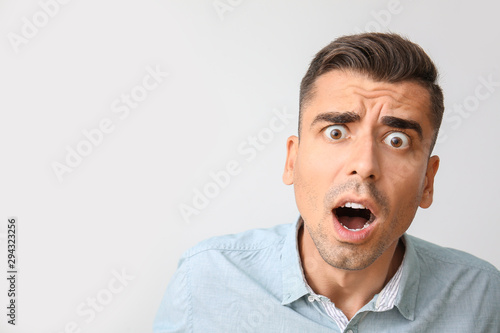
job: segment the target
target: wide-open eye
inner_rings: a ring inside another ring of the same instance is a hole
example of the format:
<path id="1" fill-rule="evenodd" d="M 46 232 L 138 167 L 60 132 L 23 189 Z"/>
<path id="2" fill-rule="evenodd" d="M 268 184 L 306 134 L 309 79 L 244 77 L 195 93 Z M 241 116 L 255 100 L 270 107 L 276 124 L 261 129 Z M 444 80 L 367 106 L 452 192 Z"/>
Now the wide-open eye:
<path id="1" fill-rule="evenodd" d="M 410 142 L 410 138 L 405 133 L 399 132 L 391 132 L 384 138 L 384 142 L 392 147 L 397 148 L 405 148 L 409 146 Z"/>
<path id="2" fill-rule="evenodd" d="M 324 130 L 324 132 L 326 137 L 331 140 L 340 140 L 346 138 L 347 134 L 347 130 L 345 126 L 343 125 L 333 125 L 328 127 Z"/>

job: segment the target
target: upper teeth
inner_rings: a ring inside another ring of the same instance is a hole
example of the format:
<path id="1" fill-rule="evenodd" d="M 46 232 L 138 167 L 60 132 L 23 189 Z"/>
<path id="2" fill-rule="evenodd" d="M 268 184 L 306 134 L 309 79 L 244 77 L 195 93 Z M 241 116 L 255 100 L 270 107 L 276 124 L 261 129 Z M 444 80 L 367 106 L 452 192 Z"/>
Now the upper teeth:
<path id="1" fill-rule="evenodd" d="M 356 209 L 366 209 L 366 207 L 360 204 L 352 202 L 348 202 L 346 203 L 341 207 L 344 207 Z"/>

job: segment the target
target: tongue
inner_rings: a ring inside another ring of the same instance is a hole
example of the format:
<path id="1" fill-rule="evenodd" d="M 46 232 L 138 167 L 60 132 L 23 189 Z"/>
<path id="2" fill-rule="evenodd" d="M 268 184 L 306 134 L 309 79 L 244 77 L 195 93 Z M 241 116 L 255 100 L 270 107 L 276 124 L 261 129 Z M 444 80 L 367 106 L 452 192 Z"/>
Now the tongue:
<path id="1" fill-rule="evenodd" d="M 345 226 L 350 229 L 359 229 L 363 228 L 363 227 L 367 221 L 365 218 L 361 217 L 356 217 L 342 216 L 338 218 L 339 222 L 343 224 Z"/>

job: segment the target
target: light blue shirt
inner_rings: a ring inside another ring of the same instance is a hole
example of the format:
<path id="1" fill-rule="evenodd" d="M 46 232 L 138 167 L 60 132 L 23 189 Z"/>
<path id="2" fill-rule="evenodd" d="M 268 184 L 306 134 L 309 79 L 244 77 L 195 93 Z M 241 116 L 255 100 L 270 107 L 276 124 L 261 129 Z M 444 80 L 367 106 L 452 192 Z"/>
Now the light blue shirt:
<path id="1" fill-rule="evenodd" d="M 238 234 L 212 238 L 201 243 L 187 251 L 180 260 L 178 268 L 171 280 L 157 314 L 154 325 L 154 333 L 181 332 L 292 332 L 341 332 L 337 324 L 326 312 L 324 306 L 313 300 L 302 272 L 297 243 L 297 224 L 286 224 L 267 229 L 257 229 Z M 463 252 L 438 246 L 405 234 L 404 239 L 406 247 L 401 279 L 394 307 L 388 310 L 377 309 L 378 294 L 351 319 L 343 332 L 353 333 L 374 332 L 463 332 L 500 333 L 500 272 L 491 264 Z"/>

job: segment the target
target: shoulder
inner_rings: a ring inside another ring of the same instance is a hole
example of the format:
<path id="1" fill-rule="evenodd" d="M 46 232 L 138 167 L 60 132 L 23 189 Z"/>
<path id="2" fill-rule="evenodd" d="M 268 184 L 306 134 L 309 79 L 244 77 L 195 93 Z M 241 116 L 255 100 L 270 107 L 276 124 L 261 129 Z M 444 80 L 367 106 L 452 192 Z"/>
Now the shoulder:
<path id="1" fill-rule="evenodd" d="M 182 272 L 186 279 L 186 286 L 193 300 L 201 304 L 210 299 L 217 299 L 221 302 L 229 302 L 227 306 L 234 301 L 233 295 L 239 295 L 243 289 L 254 295 L 263 292 L 262 297 L 271 294 L 278 297 L 281 291 L 281 273 L 282 265 L 281 258 L 283 246 L 288 235 L 294 231 L 295 225 L 280 225 L 267 229 L 255 229 L 235 234 L 213 237 L 199 243 L 184 253 L 179 263 L 178 272 Z"/>
<path id="2" fill-rule="evenodd" d="M 183 258 L 190 258 L 202 255 L 207 252 L 234 252 L 257 251 L 267 249 L 275 249 L 281 247 L 287 234 L 295 227 L 294 224 L 282 224 L 269 228 L 257 229 L 253 229 L 238 233 L 212 237 L 201 242 L 189 249 L 184 253 Z"/>
<path id="3" fill-rule="evenodd" d="M 413 253 L 408 258 L 408 276 L 406 281 L 410 281 L 407 288 L 415 293 L 415 313 L 421 318 L 419 322 L 435 329 L 441 325 L 448 325 L 440 331 L 497 332 L 500 325 L 500 318 L 497 313 L 500 306 L 500 272 L 490 263 L 466 252 L 440 246 L 411 236 L 406 237 L 408 253 Z"/>
<path id="4" fill-rule="evenodd" d="M 490 263 L 471 254 L 455 249 L 440 246 L 413 236 L 406 235 L 407 239 L 411 242 L 420 260 L 426 263 L 431 263 L 435 265 L 434 267 L 441 267 L 441 269 L 436 271 L 442 271 L 446 267 L 448 273 L 452 273 L 448 270 L 452 267 L 452 271 L 460 271 L 465 270 L 471 273 L 474 272 L 483 274 L 492 278 L 500 284 L 500 271 Z"/>

